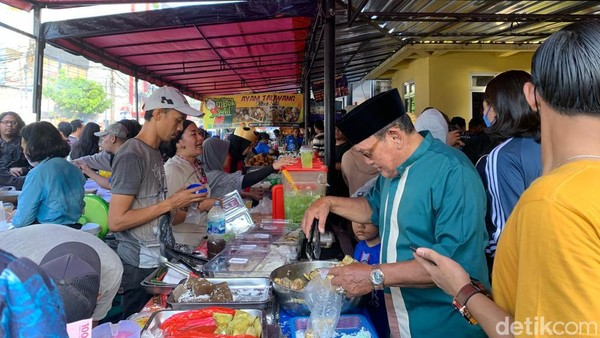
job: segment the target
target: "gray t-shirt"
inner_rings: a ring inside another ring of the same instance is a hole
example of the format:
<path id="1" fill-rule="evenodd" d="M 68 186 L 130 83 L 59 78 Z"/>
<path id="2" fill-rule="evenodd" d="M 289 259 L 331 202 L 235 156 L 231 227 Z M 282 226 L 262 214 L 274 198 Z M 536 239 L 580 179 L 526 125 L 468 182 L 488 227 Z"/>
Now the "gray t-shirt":
<path id="1" fill-rule="evenodd" d="M 131 209 L 139 209 L 154 205 L 165 199 L 167 195 L 167 187 L 162 159 L 159 151 L 134 138 L 125 142 L 115 157 L 112 169 L 112 194 L 135 196 Z M 163 247 L 173 247 L 175 242 L 171 226 L 171 218 L 168 212 L 149 222 L 131 229 L 115 233 L 118 244 L 117 252 L 125 263 L 142 268 L 153 268 L 159 265 L 158 258 Z"/>

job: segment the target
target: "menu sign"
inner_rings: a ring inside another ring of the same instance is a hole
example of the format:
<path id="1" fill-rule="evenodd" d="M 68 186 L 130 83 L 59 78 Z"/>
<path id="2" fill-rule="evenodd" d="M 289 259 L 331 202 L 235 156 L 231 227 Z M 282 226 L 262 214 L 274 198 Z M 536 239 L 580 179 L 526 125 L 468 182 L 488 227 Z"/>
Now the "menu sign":
<path id="1" fill-rule="evenodd" d="M 249 126 L 297 126 L 304 122 L 303 109 L 303 94 L 277 93 L 263 93 L 259 94 L 242 94 L 226 96 L 210 97 L 204 100 L 201 108 L 204 113 L 204 128 L 210 129 L 223 128 L 230 128 L 242 125 Z"/>
<path id="2" fill-rule="evenodd" d="M 349 95 L 348 81 L 347 80 L 346 75 L 338 75 L 335 79 L 335 98 Z M 319 102 L 323 101 L 324 97 L 324 80 L 313 81 L 311 88 L 315 99 L 318 103 Z"/>

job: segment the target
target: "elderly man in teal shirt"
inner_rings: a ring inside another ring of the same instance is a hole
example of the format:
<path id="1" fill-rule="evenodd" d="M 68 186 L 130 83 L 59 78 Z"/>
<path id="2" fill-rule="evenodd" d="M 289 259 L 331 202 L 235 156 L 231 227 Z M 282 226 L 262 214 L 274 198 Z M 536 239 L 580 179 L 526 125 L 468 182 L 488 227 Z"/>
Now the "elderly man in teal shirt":
<path id="1" fill-rule="evenodd" d="M 308 233 L 314 219 L 318 219 L 319 230 L 323 232 L 326 216 L 332 212 L 358 223 L 372 223 L 378 226 L 382 244 L 380 266 L 370 266 L 358 263 L 331 269 L 329 273 L 334 276 L 332 283 L 347 296 L 363 295 L 384 288 L 391 337 L 486 337 L 478 326 L 470 325 L 452 305 L 452 298 L 434 285 L 429 275 L 414 259 L 410 247 L 430 247 L 458 261 L 469 271 L 470 275 L 488 285 L 488 275 L 484 252 L 487 237 L 484 219 L 486 198 L 483 186 L 475 169 L 466 156 L 459 151 L 433 138 L 428 131 L 416 132 L 410 118 L 405 114 L 400 96 L 396 88 L 369 99 L 346 115 L 338 126 L 370 164 L 377 168 L 380 173 L 375 185 L 365 197 L 347 198 L 328 196 L 315 201 L 306 211 L 302 224 L 303 230 Z"/>

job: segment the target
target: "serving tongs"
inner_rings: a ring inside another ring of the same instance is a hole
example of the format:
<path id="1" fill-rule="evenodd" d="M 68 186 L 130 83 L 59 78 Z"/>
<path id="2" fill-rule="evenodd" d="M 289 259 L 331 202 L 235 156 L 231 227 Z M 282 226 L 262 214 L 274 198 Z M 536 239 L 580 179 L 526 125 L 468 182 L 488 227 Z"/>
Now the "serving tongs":
<path id="1" fill-rule="evenodd" d="M 166 253 L 173 258 L 178 262 L 182 263 L 188 270 L 189 275 L 193 277 L 204 277 L 204 273 L 196 267 L 197 266 L 190 261 L 191 260 L 203 261 L 207 261 L 198 257 L 193 256 L 171 248 L 166 248 Z M 173 269 L 180 272 L 182 271 L 177 270 L 174 267 Z M 176 264 L 170 263 L 173 265 L 177 266 Z M 170 268 L 172 266 L 166 265 Z M 182 268 L 178 266 L 181 269 L 186 270 Z M 167 262 L 169 262 L 167 258 Z"/>
<path id="2" fill-rule="evenodd" d="M 159 260 L 160 264 L 181 274 L 185 276 L 189 279 L 189 277 L 199 278 L 201 276 L 199 276 L 195 273 L 184 268 L 176 264 L 171 262 L 165 257 L 161 255 L 160 257 L 159 255 Z"/>
<path id="3" fill-rule="evenodd" d="M 318 229 L 318 219 L 314 219 L 309 234 L 309 238 L 307 239 L 306 250 L 306 255 L 308 259 L 312 261 L 313 259 L 317 260 L 320 258 L 321 250 L 321 237 L 320 233 Z"/>

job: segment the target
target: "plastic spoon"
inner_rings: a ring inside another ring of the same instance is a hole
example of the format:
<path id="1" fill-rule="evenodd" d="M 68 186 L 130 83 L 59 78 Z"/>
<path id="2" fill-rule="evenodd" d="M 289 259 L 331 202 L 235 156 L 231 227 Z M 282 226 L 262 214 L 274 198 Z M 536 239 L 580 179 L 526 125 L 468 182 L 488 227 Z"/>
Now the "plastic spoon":
<path id="1" fill-rule="evenodd" d="M 283 169 L 282 172 L 287 181 L 288 181 L 294 190 L 294 191 L 299 192 L 299 190 L 298 188 L 291 177 L 291 176 L 287 170 L 285 169 Z"/>

